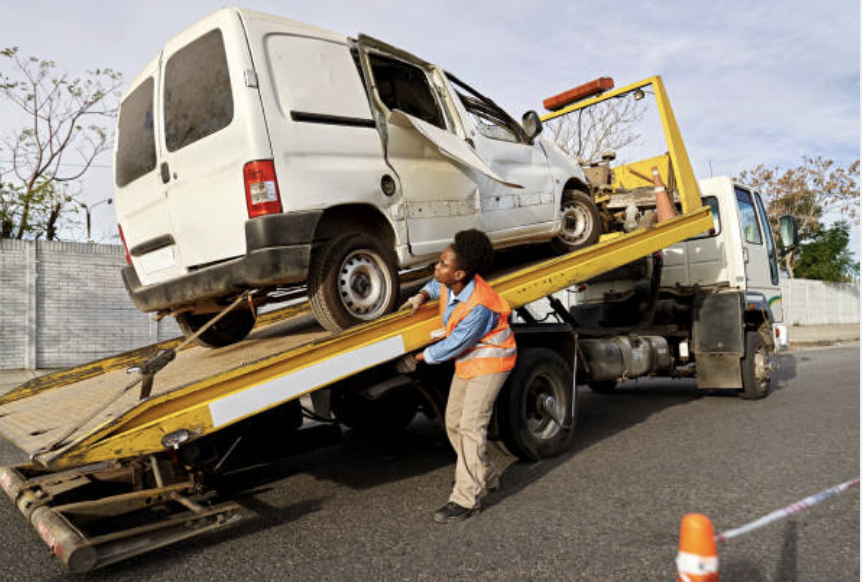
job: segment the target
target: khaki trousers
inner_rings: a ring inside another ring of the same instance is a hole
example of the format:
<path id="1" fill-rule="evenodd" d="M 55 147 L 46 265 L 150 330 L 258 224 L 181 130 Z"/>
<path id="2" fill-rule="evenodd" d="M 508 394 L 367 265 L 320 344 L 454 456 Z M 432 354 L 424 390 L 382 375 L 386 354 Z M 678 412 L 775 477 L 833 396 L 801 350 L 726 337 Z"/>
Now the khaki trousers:
<path id="1" fill-rule="evenodd" d="M 452 381 L 445 414 L 445 422 L 448 438 L 457 454 L 455 485 L 449 500 L 463 507 L 472 508 L 477 505 L 480 497 L 499 483 L 499 475 L 496 469 L 486 458 L 487 427 L 492 414 L 494 402 L 510 372 L 509 371 L 482 375 L 469 379 L 464 379 L 455 374 Z"/>

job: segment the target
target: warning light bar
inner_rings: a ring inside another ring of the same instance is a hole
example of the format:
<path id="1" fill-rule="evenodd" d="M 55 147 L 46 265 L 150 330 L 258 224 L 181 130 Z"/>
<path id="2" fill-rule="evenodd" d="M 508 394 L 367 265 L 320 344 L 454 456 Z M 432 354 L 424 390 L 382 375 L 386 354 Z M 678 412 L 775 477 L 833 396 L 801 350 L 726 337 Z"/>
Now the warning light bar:
<path id="1" fill-rule="evenodd" d="M 543 106 L 550 111 L 555 111 L 573 103 L 598 95 L 607 90 L 613 89 L 614 85 L 613 79 L 608 77 L 601 77 L 554 96 L 548 98 L 543 101 Z"/>

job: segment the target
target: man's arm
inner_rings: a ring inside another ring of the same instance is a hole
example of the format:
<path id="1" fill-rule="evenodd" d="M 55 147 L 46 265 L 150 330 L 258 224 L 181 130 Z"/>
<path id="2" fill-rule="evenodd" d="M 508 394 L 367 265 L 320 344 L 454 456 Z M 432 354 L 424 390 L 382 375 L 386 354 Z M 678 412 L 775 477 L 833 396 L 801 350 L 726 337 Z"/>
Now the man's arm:
<path id="1" fill-rule="evenodd" d="M 416 357 L 417 361 L 423 361 L 429 364 L 434 364 L 453 359 L 465 351 L 475 346 L 478 341 L 497 326 L 499 315 L 483 306 L 477 305 L 458 324 L 452 332 L 450 336 L 428 347 Z"/>

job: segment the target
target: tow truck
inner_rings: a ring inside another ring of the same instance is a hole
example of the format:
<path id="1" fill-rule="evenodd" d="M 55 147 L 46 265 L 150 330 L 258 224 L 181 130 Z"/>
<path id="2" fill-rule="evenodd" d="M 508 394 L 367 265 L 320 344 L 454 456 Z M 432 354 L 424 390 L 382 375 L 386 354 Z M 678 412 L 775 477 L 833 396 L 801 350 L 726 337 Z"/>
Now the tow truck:
<path id="1" fill-rule="evenodd" d="M 0 398 L 0 433 L 29 457 L 30 463 L 0 468 L 0 485 L 54 554 L 72 572 L 88 571 L 231 524 L 241 518 L 240 506 L 207 485 L 254 427 L 285 434 L 293 431 L 295 440 L 330 421 L 356 427 L 407 424 L 420 408 L 429 417 L 441 418 L 446 396 L 447 370 L 403 369 L 401 359 L 440 338 L 442 324 L 435 303 L 413 313 L 402 311 L 339 333 L 326 332 L 309 321 L 307 303 L 259 319 L 257 329 L 243 343 L 220 349 L 205 349 L 178 342 L 158 344 L 31 380 Z M 518 364 L 497 402 L 492 432 L 512 453 L 526 460 L 559 455 L 572 442 L 577 416 L 577 383 L 585 379 L 595 383 L 604 362 L 633 352 L 632 345 L 608 352 L 614 330 L 606 330 L 605 337 L 580 340 L 581 324 L 554 294 L 629 265 L 715 227 L 709 206 L 704 206 L 663 82 L 657 76 L 559 108 L 553 116 L 641 90 L 653 92 L 668 149 L 663 179 L 672 186 L 681 212 L 676 217 L 624 233 L 607 235 L 598 244 L 560 257 L 534 262 L 490 279 L 490 283 L 521 317 L 514 327 L 519 348 Z M 558 323 L 539 323 L 526 306 L 547 297 Z M 656 343 L 646 340 L 633 346 L 639 355 L 671 357 Z M 611 367 L 604 380 L 633 371 Z M 313 416 L 318 423 L 303 423 L 303 416 Z"/>

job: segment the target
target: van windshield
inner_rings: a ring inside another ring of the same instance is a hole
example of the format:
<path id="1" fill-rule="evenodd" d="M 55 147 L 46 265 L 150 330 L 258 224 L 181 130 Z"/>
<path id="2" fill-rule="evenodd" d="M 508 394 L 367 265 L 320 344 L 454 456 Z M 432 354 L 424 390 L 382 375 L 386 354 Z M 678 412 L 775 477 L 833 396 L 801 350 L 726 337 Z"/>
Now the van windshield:
<path id="1" fill-rule="evenodd" d="M 228 126 L 233 118 L 233 103 L 229 73 L 222 33 L 217 29 L 209 32 L 182 48 L 170 57 L 165 67 L 164 80 L 164 108 L 165 142 L 168 150 L 173 152 L 212 134 Z"/>
<path id="2" fill-rule="evenodd" d="M 115 163 L 116 185 L 122 187 L 155 169 L 156 165 L 156 156 L 153 115 L 153 101 L 154 83 L 153 78 L 149 77 L 130 93 L 121 104 L 118 125 L 118 140 Z"/>

